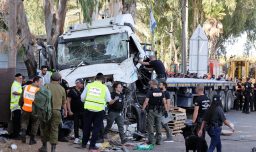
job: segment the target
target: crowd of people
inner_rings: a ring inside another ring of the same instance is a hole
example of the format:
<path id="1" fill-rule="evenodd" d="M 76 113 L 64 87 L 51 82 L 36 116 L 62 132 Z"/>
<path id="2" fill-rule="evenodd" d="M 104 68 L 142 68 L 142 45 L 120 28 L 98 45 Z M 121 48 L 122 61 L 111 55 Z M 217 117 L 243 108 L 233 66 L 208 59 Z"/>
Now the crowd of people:
<path id="1" fill-rule="evenodd" d="M 235 102 L 234 107 L 236 110 L 240 110 L 244 113 L 249 114 L 251 112 L 256 111 L 256 83 L 253 84 L 251 78 L 246 78 L 246 82 L 244 83 L 242 83 L 242 79 L 237 80 L 236 93 L 236 98 Z"/>
<path id="2" fill-rule="evenodd" d="M 201 138 L 205 139 L 206 130 L 211 139 L 210 146 L 209 145 L 208 152 L 213 152 L 216 147 L 217 151 L 217 152 L 221 152 L 221 141 L 220 137 L 223 123 L 229 127 L 230 127 L 233 132 L 234 132 L 234 126 L 226 119 L 221 101 L 222 100 L 220 96 L 218 95 L 213 96 L 212 101 L 204 94 L 204 87 L 199 85 L 196 89 L 197 96 L 194 102 L 194 111 L 192 119 L 193 124 L 195 124 L 194 130 L 193 134 Z"/>
<path id="3" fill-rule="evenodd" d="M 51 143 L 51 151 L 55 152 L 59 137 L 60 137 L 59 130 L 60 125 L 63 119 L 70 117 L 74 125 L 74 144 L 82 144 L 82 148 L 86 148 L 90 140 L 89 149 L 97 151 L 96 142 L 103 142 L 104 138 L 108 138 L 108 134 L 114 122 L 117 124 L 121 142 L 121 144 L 125 144 L 127 140 L 124 129 L 124 120 L 123 111 L 125 98 L 123 94 L 123 87 L 121 82 L 113 82 L 113 92 L 110 93 L 109 89 L 105 84 L 105 76 L 101 73 L 96 74 L 94 81 L 85 85 L 84 79 L 76 79 L 74 87 L 64 89 L 65 87 L 61 86 L 61 76 L 58 72 L 50 73 L 46 66 L 42 66 L 39 75 L 32 77 L 25 83 L 23 76 L 19 73 L 15 75 L 15 79 L 11 88 L 11 99 L 10 103 L 11 117 L 11 121 L 8 127 L 11 138 L 17 138 L 26 144 L 26 135 L 29 131 L 30 138 L 29 145 L 37 144 L 35 137 L 39 129 L 42 143 L 42 147 L 38 150 L 41 152 L 47 152 L 47 142 Z M 150 80 L 149 84 L 150 86 L 147 92 L 145 100 L 142 107 L 142 112 L 147 114 L 147 122 L 148 144 L 161 145 L 162 139 L 161 128 L 165 129 L 167 137 L 166 141 L 173 142 L 172 135 L 172 130 L 162 121 L 170 116 L 171 102 L 170 94 L 167 89 L 165 69 L 162 62 L 151 55 L 149 62 L 138 61 L 145 66 L 151 66 L 151 70 L 155 70 L 157 74 L 156 80 Z M 211 142 L 209 151 L 213 151 L 217 146 L 217 152 L 221 151 L 220 133 L 222 124 L 226 124 L 234 131 L 234 127 L 226 120 L 221 104 L 221 98 L 218 96 L 214 96 L 212 102 L 204 93 L 204 87 L 199 86 L 195 89 L 198 95 L 194 103 L 195 105 L 192 122 L 196 125 L 194 132 L 198 137 L 205 138 L 205 132 L 207 131 L 211 138 Z M 251 99 L 253 92 L 249 78 L 245 84 L 238 83 L 237 92 L 236 108 L 241 108 L 244 98 L 245 100 L 242 112 L 249 113 L 249 104 L 253 110 Z M 106 114 L 106 109 L 108 109 L 107 124 L 104 128 L 103 120 Z M 80 127 L 82 130 L 82 138 L 79 133 Z M 188 77 L 195 78 L 192 73 Z M 221 81 L 224 77 L 219 77 Z M 32 126 L 29 128 L 29 123 Z M 254 88 L 256 89 L 256 83 Z"/>
<path id="4" fill-rule="evenodd" d="M 75 82 L 75 86 L 66 90 L 60 85 L 61 76 L 58 72 L 50 73 L 46 67 L 42 66 L 40 73 L 36 76 L 32 77 L 25 83 L 24 78 L 19 72 L 16 76 L 11 88 L 11 99 L 10 103 L 11 117 L 11 121 L 8 126 L 8 131 L 10 135 L 10 138 L 19 139 L 25 144 L 27 132 L 30 136 L 29 144 L 32 145 L 37 143 L 36 138 L 39 129 L 40 131 L 42 146 L 39 150 L 41 152 L 47 152 L 47 142 L 51 143 L 51 150 L 52 152 L 56 151 L 56 146 L 58 142 L 60 130 L 59 130 L 61 122 L 68 117 L 70 117 L 74 125 L 74 143 L 78 144 L 82 143 L 82 147 L 86 148 L 90 139 L 89 149 L 92 150 L 98 149 L 96 146 L 96 142 L 101 142 L 106 138 L 108 138 L 108 134 L 114 122 L 117 124 L 121 142 L 122 145 L 127 142 L 124 129 L 124 122 L 123 111 L 125 98 L 123 92 L 123 87 L 121 82 L 113 82 L 113 92 L 110 93 L 108 87 L 104 84 L 105 79 L 102 73 L 97 74 L 94 81 L 84 86 L 85 83 L 83 79 L 77 79 Z M 146 100 L 143 106 L 151 117 L 148 117 L 149 128 L 151 132 L 149 140 L 149 143 L 154 143 L 153 126 L 158 126 L 157 132 L 158 136 L 156 143 L 161 145 L 161 133 L 160 129 L 163 125 L 167 133 L 167 140 L 172 142 L 172 133 L 169 127 L 161 121 L 162 116 L 168 117 L 168 112 L 170 108 L 170 94 L 166 91 L 167 85 L 165 82 L 158 83 L 155 79 L 149 82 L 151 87 L 148 92 Z M 41 113 L 35 112 L 36 106 L 42 104 L 40 100 L 41 95 L 47 96 L 44 100 L 49 102 L 51 106 L 50 109 L 44 109 L 46 107 L 41 107 L 45 112 Z M 106 108 L 108 109 L 107 124 L 104 129 L 103 119 L 105 115 Z M 79 133 L 80 127 L 82 130 L 82 139 Z M 147 102 L 149 106 L 148 108 L 146 102 Z M 46 117 L 50 114 L 50 117 Z"/>

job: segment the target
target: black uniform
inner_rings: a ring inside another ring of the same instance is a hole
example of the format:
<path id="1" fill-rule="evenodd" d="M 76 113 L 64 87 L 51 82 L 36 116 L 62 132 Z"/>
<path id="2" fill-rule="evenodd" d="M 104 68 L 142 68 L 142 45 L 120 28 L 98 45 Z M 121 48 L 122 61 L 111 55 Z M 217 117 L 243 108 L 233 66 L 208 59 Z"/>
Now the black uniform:
<path id="1" fill-rule="evenodd" d="M 242 110 L 243 98 L 242 86 L 241 83 L 237 83 L 237 88 L 238 88 L 236 92 L 236 97 L 237 97 L 235 101 L 235 109 L 238 110 Z"/>
<path id="2" fill-rule="evenodd" d="M 169 128 L 168 123 L 164 124 L 162 122 L 162 127 L 164 128 L 166 132 L 167 140 L 172 140 L 173 139 L 172 136 L 172 129 Z M 166 100 L 167 101 L 171 99 L 170 93 L 167 91 L 165 91 L 163 92 Z"/>
<path id="3" fill-rule="evenodd" d="M 254 111 L 256 111 L 256 83 L 254 83 L 254 100 L 253 98 L 254 104 Z"/>
<path id="4" fill-rule="evenodd" d="M 157 76 L 157 79 L 164 80 L 166 79 L 166 73 L 164 65 L 162 62 L 163 61 L 157 60 L 153 60 L 155 61 L 150 61 L 149 64 L 154 68 L 152 69 L 156 72 Z"/>
<path id="5" fill-rule="evenodd" d="M 83 106 L 84 104 L 81 100 L 81 92 L 84 90 L 78 90 L 74 87 L 72 88 L 71 88 L 67 96 L 67 97 L 71 98 L 71 111 L 72 111 L 74 115 L 73 114 L 74 120 L 74 128 L 75 138 L 79 138 L 79 125 L 82 129 L 82 118 L 83 108 L 84 110 Z"/>
<path id="6" fill-rule="evenodd" d="M 147 119 L 148 123 L 148 142 L 152 144 L 160 144 L 161 142 L 162 137 L 161 134 L 161 118 L 163 114 L 164 107 L 163 100 L 165 98 L 164 95 L 160 89 L 156 88 L 157 89 L 150 89 L 145 97 L 149 99 L 148 106 L 148 115 Z M 156 135 L 154 135 L 154 131 L 156 131 Z M 156 141 L 155 139 L 156 137 Z"/>
<path id="7" fill-rule="evenodd" d="M 252 99 L 252 84 L 250 82 L 246 82 L 245 84 L 244 82 L 244 86 L 245 90 L 244 91 L 245 101 L 243 109 L 244 114 L 245 113 L 249 113 L 249 104 L 253 105 L 252 104 L 251 101 L 252 103 L 251 97 Z M 251 107 L 252 109 L 252 106 Z"/>
<path id="8" fill-rule="evenodd" d="M 124 96 L 123 94 L 119 94 L 115 92 L 112 92 L 111 94 L 111 98 L 114 99 L 116 98 L 114 97 L 119 97 L 119 99 L 112 104 L 110 105 L 108 105 L 109 111 L 107 120 L 107 124 L 104 130 L 104 134 L 106 135 L 108 133 L 112 126 L 114 122 L 116 122 L 118 127 L 119 135 L 120 135 L 121 143 L 125 143 L 125 138 L 124 127 L 124 119 L 122 114 L 124 103 Z"/>
<path id="9" fill-rule="evenodd" d="M 205 114 L 210 106 L 210 102 L 209 98 L 205 95 L 203 95 L 196 97 L 196 98 L 194 102 L 194 106 L 199 106 L 198 116 L 197 116 L 195 129 L 195 133 L 197 136 L 197 132 L 200 130 L 203 119 L 205 115 Z M 205 137 L 205 130 L 203 130 L 203 136 L 201 137 Z"/>
<path id="10" fill-rule="evenodd" d="M 223 109 L 219 105 L 214 111 L 210 111 L 212 112 L 211 115 L 209 110 L 208 112 L 204 118 L 205 123 L 206 121 L 207 127 L 207 131 L 209 135 L 211 138 L 210 146 L 209 147 L 208 152 L 213 152 L 215 148 L 216 150 L 217 148 L 217 152 L 221 152 L 222 147 L 221 142 L 221 141 L 220 137 L 223 123 L 226 119 Z"/>

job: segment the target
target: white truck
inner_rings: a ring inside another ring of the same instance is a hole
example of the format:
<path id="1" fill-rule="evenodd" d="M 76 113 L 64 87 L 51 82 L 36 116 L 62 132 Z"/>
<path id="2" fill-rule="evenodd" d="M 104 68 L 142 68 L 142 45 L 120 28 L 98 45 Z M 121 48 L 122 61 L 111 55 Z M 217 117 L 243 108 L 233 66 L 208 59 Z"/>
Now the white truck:
<path id="1" fill-rule="evenodd" d="M 59 71 L 62 76 L 63 81 L 70 87 L 74 86 L 76 78 L 82 78 L 88 82 L 92 81 L 95 75 L 100 72 L 104 74 L 106 78 L 106 84 L 110 87 L 113 81 L 121 81 L 125 87 L 125 95 L 126 99 L 124 111 L 127 122 L 137 123 L 137 129 L 142 132 L 145 131 L 145 116 L 141 112 L 141 104 L 145 98 L 145 93 L 148 88 L 148 82 L 152 75 L 142 67 L 138 62 L 138 58 L 145 58 L 147 51 L 143 50 L 143 48 L 135 34 L 134 20 L 130 14 L 124 14 L 115 17 L 94 21 L 90 24 L 81 24 L 72 26 L 68 31 L 59 37 L 57 52 L 55 60 L 57 64 L 55 68 Z M 227 111 L 231 109 L 234 100 L 233 93 L 235 84 L 231 82 L 223 81 L 195 79 L 177 78 L 167 78 L 168 90 L 171 92 L 174 105 L 180 106 L 186 108 L 193 108 L 193 100 L 195 92 L 195 88 L 198 84 L 206 86 L 206 92 L 210 97 L 218 93 L 223 97 L 223 106 Z"/>
<path id="2" fill-rule="evenodd" d="M 113 81 L 119 81 L 125 84 L 125 93 L 126 101 L 124 111 L 125 111 L 125 115 L 128 121 L 137 123 L 137 129 L 142 131 L 144 127 L 144 122 L 140 110 L 140 106 L 135 98 L 136 88 L 136 82 L 138 79 L 138 69 L 140 65 L 137 62 L 139 58 L 144 58 L 145 52 L 138 39 L 135 34 L 135 26 L 133 18 L 130 14 L 124 14 L 115 17 L 94 21 L 90 24 L 80 24 L 72 26 L 68 31 L 59 37 L 57 53 L 57 70 L 61 73 L 62 77 L 70 87 L 74 86 L 76 78 L 82 78 L 88 82 L 92 81 L 97 73 L 102 72 L 105 76 L 107 85 L 111 86 Z"/>

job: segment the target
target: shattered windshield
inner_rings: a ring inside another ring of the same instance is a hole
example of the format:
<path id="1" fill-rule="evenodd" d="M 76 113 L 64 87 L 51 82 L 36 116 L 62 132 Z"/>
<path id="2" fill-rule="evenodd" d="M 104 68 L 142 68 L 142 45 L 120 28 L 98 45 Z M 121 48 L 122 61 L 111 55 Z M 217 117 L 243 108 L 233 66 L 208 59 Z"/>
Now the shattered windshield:
<path id="1" fill-rule="evenodd" d="M 128 38 L 127 33 L 117 33 L 119 34 L 104 35 L 88 38 L 74 39 L 74 41 L 70 40 L 58 45 L 58 63 L 59 67 L 65 68 L 79 64 L 82 61 L 87 64 L 112 63 L 119 63 L 125 60 L 128 56 L 128 47 L 127 40 Z"/>

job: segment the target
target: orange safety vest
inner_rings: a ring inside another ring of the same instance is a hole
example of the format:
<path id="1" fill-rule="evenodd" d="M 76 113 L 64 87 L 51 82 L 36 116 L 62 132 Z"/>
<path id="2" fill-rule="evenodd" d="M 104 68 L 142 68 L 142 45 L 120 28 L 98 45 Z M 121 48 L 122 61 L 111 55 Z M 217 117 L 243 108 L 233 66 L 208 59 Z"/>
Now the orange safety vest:
<path id="1" fill-rule="evenodd" d="M 39 92 L 39 88 L 31 85 L 27 85 L 24 90 L 23 98 L 24 102 L 22 109 L 27 112 L 32 112 L 32 104 L 35 98 L 35 95 L 38 90 Z"/>

